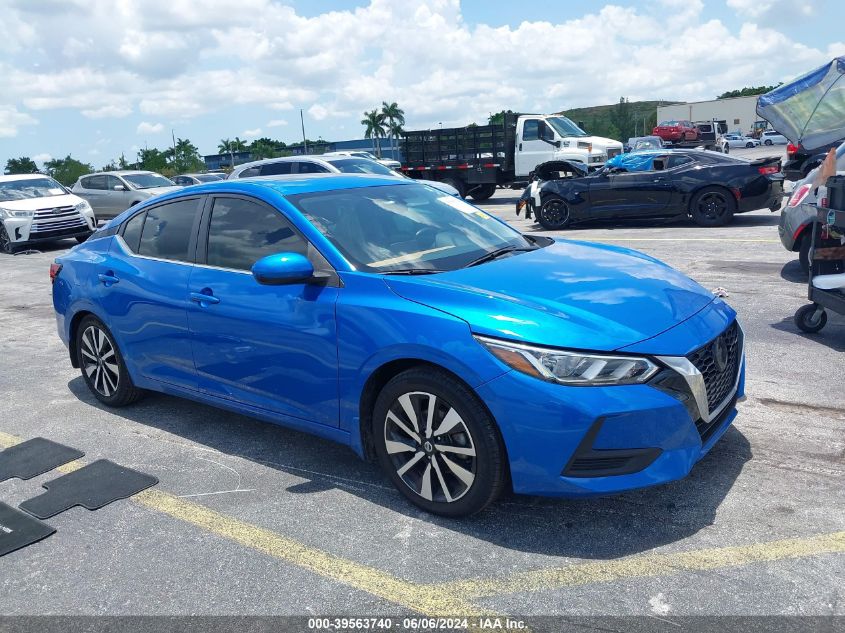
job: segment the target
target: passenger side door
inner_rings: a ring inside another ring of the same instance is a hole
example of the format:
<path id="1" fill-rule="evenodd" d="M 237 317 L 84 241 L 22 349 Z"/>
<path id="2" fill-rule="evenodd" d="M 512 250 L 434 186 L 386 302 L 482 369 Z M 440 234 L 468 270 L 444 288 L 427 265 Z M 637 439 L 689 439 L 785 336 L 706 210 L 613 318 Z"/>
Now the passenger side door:
<path id="1" fill-rule="evenodd" d="M 525 119 L 522 123 L 522 128 L 518 136 L 516 157 L 515 159 L 517 176 L 526 176 L 535 169 L 537 165 L 551 159 L 555 148 L 543 138 L 549 138 L 551 131 L 542 119 Z"/>
<path id="2" fill-rule="evenodd" d="M 130 203 L 130 198 L 132 194 L 127 183 L 115 176 L 108 174 L 106 183 L 107 191 L 107 196 L 109 200 L 110 214 L 113 216 L 117 216 L 128 208 Z"/>
<path id="3" fill-rule="evenodd" d="M 674 187 L 672 183 L 671 174 L 667 174 L 664 169 L 646 171 L 613 173 L 597 176 L 590 181 L 590 199 L 591 215 L 598 217 L 646 217 L 660 214 L 666 210 L 671 200 Z"/>
<path id="4" fill-rule="evenodd" d="M 137 213 L 124 223 L 112 243 L 109 253 L 99 265 L 98 278 L 99 302 L 107 316 L 107 324 L 116 338 L 129 367 L 145 378 L 188 389 L 196 389 L 196 377 L 187 318 L 188 286 L 194 258 L 202 198 L 198 196 L 154 206 Z"/>
<path id="5" fill-rule="evenodd" d="M 215 196 L 209 202 L 203 219 L 197 266 L 192 270 L 189 288 L 192 300 L 187 310 L 200 389 L 213 395 L 292 418 L 334 427 L 338 425 L 338 373 L 335 310 L 339 284 L 335 273 L 326 261 L 276 208 L 252 198 L 235 196 Z M 298 283 L 286 285 L 261 285 L 251 274 L 251 266 L 262 257 L 283 252 L 296 252 L 308 256 L 316 270 L 328 274 L 326 283 Z"/>

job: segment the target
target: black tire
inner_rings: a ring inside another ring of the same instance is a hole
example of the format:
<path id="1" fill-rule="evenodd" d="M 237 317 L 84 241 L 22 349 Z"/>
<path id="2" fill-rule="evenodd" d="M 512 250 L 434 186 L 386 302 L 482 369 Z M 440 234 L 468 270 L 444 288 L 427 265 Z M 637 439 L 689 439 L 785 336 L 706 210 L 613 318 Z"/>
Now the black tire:
<path id="1" fill-rule="evenodd" d="M 749 142 L 744 146 L 747 148 L 752 148 L 754 147 L 754 143 L 753 142 Z"/>
<path id="2" fill-rule="evenodd" d="M 77 243 L 81 244 L 83 243 L 88 239 L 89 235 L 84 235 L 86 236 L 76 236 L 75 238 L 77 242 Z"/>
<path id="3" fill-rule="evenodd" d="M 491 183 L 476 186 L 469 195 L 473 198 L 474 201 L 479 202 L 486 200 L 493 196 L 496 190 L 496 185 Z"/>
<path id="4" fill-rule="evenodd" d="M 816 314 L 819 307 L 815 304 L 809 304 L 801 307 L 796 313 L 794 319 L 796 326 L 805 333 L 817 333 L 826 325 L 827 319 L 827 313 L 822 309 L 819 315 Z"/>
<path id="5" fill-rule="evenodd" d="M 130 377 L 117 344 L 106 326 L 96 317 L 89 315 L 82 320 L 77 329 L 75 343 L 75 349 L 83 378 L 94 396 L 100 401 L 111 407 L 121 407 L 132 403 L 143 397 L 144 391 L 136 387 Z"/>
<path id="6" fill-rule="evenodd" d="M 546 230 L 562 230 L 568 227 L 571 222 L 571 214 L 569 206 L 563 199 L 556 195 L 552 195 L 543 200 L 540 208 L 536 210 L 536 218 L 539 224 Z"/>
<path id="7" fill-rule="evenodd" d="M 690 203 L 689 213 L 697 225 L 704 227 L 713 227 L 724 226 L 730 222 L 736 209 L 736 202 L 730 192 L 720 187 L 711 186 L 703 188 L 694 195 Z"/>
<path id="8" fill-rule="evenodd" d="M 14 254 L 15 250 L 15 245 L 11 241 L 7 232 L 4 224 L 0 221 L 0 252 L 7 254 Z"/>
<path id="9" fill-rule="evenodd" d="M 466 189 L 463 182 L 457 179 L 453 178 L 445 178 L 440 180 L 441 183 L 447 184 L 457 189 L 461 198 L 466 198 Z"/>
<path id="10" fill-rule="evenodd" d="M 812 170 L 819 166 L 822 162 L 815 162 L 805 166 L 803 170 L 803 177 L 806 178 Z"/>
<path id="11" fill-rule="evenodd" d="M 769 146 L 773 145 L 773 143 L 771 139 L 767 139 L 764 141 L 764 145 Z"/>
<path id="12" fill-rule="evenodd" d="M 382 467 L 397 488 L 410 502 L 428 512 L 449 517 L 467 516 L 485 508 L 501 494 L 507 480 L 506 455 L 496 424 L 477 396 L 467 387 L 445 372 L 429 367 L 420 367 L 402 372 L 387 383 L 377 398 L 373 412 L 373 434 L 376 454 Z M 433 411 L 430 431 L 427 424 L 429 408 Z M 416 420 L 406 413 L 409 406 Z"/>
<path id="13" fill-rule="evenodd" d="M 809 274 L 810 266 L 809 252 L 810 248 L 813 228 L 812 224 L 811 226 L 804 230 L 800 238 L 799 248 L 798 249 L 799 257 L 798 257 L 801 268 L 805 274 Z"/>
<path id="14" fill-rule="evenodd" d="M 730 153 L 730 147 L 729 143 L 725 143 L 724 146 L 724 150 L 723 150 L 726 155 Z"/>

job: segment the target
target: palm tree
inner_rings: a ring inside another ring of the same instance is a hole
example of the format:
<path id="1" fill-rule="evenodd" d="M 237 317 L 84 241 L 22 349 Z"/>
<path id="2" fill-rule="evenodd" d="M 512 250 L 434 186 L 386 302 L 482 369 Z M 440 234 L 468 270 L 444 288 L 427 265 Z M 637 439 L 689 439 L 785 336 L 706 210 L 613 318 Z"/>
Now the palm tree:
<path id="1" fill-rule="evenodd" d="M 364 119 L 361 120 L 361 124 L 366 127 L 365 138 L 373 139 L 373 150 L 377 156 L 380 155 L 380 146 L 377 139 L 385 136 L 384 121 L 384 116 L 375 109 L 369 112 L 364 112 Z"/>
<path id="2" fill-rule="evenodd" d="M 405 124 L 404 111 L 400 108 L 396 102 L 387 103 L 383 101 L 381 113 L 382 119 L 387 121 L 387 132 L 390 138 L 391 158 L 395 158 L 394 139 L 405 131 L 401 128 Z"/>
<path id="3" fill-rule="evenodd" d="M 222 139 L 218 145 L 218 150 L 220 154 L 224 154 L 228 153 L 230 156 L 230 165 L 233 169 L 234 165 L 234 156 L 233 158 L 234 148 L 231 139 L 225 138 L 227 139 Z"/>

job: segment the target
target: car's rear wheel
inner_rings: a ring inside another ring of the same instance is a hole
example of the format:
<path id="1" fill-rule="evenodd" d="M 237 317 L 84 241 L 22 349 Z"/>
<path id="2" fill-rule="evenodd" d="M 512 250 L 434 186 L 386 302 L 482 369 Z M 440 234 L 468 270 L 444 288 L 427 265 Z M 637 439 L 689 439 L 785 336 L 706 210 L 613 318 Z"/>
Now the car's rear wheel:
<path id="1" fill-rule="evenodd" d="M 96 317 L 89 315 L 84 318 L 77 328 L 76 341 L 76 351 L 84 380 L 95 397 L 103 403 L 113 407 L 125 406 L 138 400 L 144 392 L 135 386 L 130 377 L 120 352 L 114 339 L 106 326 Z"/>
<path id="2" fill-rule="evenodd" d="M 718 187 L 706 187 L 697 193 L 693 198 L 690 205 L 690 214 L 692 218 L 699 226 L 708 227 L 722 226 L 730 222 L 736 209 L 736 202 L 728 191 Z"/>
<path id="3" fill-rule="evenodd" d="M 473 199 L 474 201 L 479 202 L 486 200 L 493 196 L 496 190 L 496 185 L 491 183 L 476 186 L 469 194 Z"/>
<path id="4" fill-rule="evenodd" d="M 810 250 L 813 227 L 811 224 L 808 228 L 803 231 L 800 239 L 798 251 L 799 255 L 799 263 L 804 273 L 809 275 L 810 265 L 810 256 L 809 254 Z"/>
<path id="5" fill-rule="evenodd" d="M 0 252 L 7 254 L 14 254 L 15 250 L 15 246 L 12 242 L 7 232 L 4 224 L 0 221 Z"/>
<path id="6" fill-rule="evenodd" d="M 400 492 L 418 507 L 436 514 L 455 517 L 468 515 L 482 510 L 499 496 L 506 482 L 506 461 L 505 452 L 495 422 L 478 398 L 470 389 L 447 374 L 434 368 L 421 367 L 403 372 L 389 381 L 378 396 L 373 413 L 373 435 L 380 464 Z"/>
<path id="7" fill-rule="evenodd" d="M 457 179 L 451 178 L 444 178 L 439 181 L 443 183 L 454 187 L 458 191 L 461 198 L 466 198 L 466 193 L 465 188 L 463 182 Z"/>
<path id="8" fill-rule="evenodd" d="M 771 139 L 766 139 L 764 142 L 765 145 L 767 146 L 771 146 L 773 143 Z"/>
<path id="9" fill-rule="evenodd" d="M 750 142 L 749 142 L 744 146 L 747 148 L 752 148 L 754 147 L 754 143 Z"/>
<path id="10" fill-rule="evenodd" d="M 563 199 L 558 196 L 554 195 L 546 198 L 542 203 L 540 208 L 536 214 L 537 221 L 547 230 L 561 230 L 567 228 L 571 222 L 571 214 L 569 206 Z"/>

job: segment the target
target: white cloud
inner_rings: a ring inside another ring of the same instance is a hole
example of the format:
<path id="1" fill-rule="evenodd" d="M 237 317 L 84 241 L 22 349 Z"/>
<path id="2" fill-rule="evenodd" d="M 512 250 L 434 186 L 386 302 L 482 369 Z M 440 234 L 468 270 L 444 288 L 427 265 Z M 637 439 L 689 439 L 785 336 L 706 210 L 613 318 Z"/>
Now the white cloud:
<path id="1" fill-rule="evenodd" d="M 247 138 L 256 138 L 260 136 L 262 132 L 262 128 L 251 129 L 246 130 L 241 134 Z"/>
<path id="2" fill-rule="evenodd" d="M 22 126 L 37 122 L 27 111 L 76 111 L 88 118 L 127 117 L 140 112 L 137 134 L 155 134 L 193 120 L 210 129 L 219 114 L 247 111 L 251 126 L 270 119 L 264 128 L 298 129 L 298 109 L 306 111 L 309 126 L 326 137 L 346 127 L 346 136 L 360 134 L 361 112 L 394 100 L 405 110 L 407 128 L 480 122 L 499 109 L 556 111 L 577 106 L 616 102 L 623 95 L 632 99 L 707 99 L 727 90 L 788 80 L 845 52 L 845 43 L 797 41 L 788 24 L 778 25 L 776 18 L 823 19 L 818 0 L 727 0 L 728 6 L 746 23 L 736 28 L 712 17 L 702 0 L 661 0 L 653 3 L 585 4 L 580 18 L 552 24 L 549 12 L 509 27 L 466 23 L 458 0 L 415 2 L 375 0 L 351 10 L 326 12 L 308 18 L 274 0 L 206 0 L 199 11 L 191 0 L 89 0 L 85 2 L 29 2 L 19 0 L 6 6 L 0 26 L 0 75 L 3 79 L 0 136 L 14 136 Z M 209 129 L 207 144 L 222 134 Z M 107 151 L 121 152 L 118 138 Z M 243 128 L 220 116 L 232 130 Z M 667 16 L 671 16 L 671 37 L 667 37 Z"/>
<path id="3" fill-rule="evenodd" d="M 37 123 L 36 119 L 27 113 L 18 111 L 16 107 L 9 105 L 4 105 L 0 104 L 0 138 L 5 137 L 12 137 L 16 136 L 20 127 L 26 125 L 33 125 Z"/>
<path id="4" fill-rule="evenodd" d="M 51 161 L 54 157 L 48 153 L 40 153 L 33 156 L 32 159 L 33 161 L 42 165 L 47 162 Z"/>
<path id="5" fill-rule="evenodd" d="M 137 126 L 136 133 L 140 135 L 151 134 L 156 134 L 161 133 L 164 129 L 163 123 L 151 123 L 144 121 Z"/>

